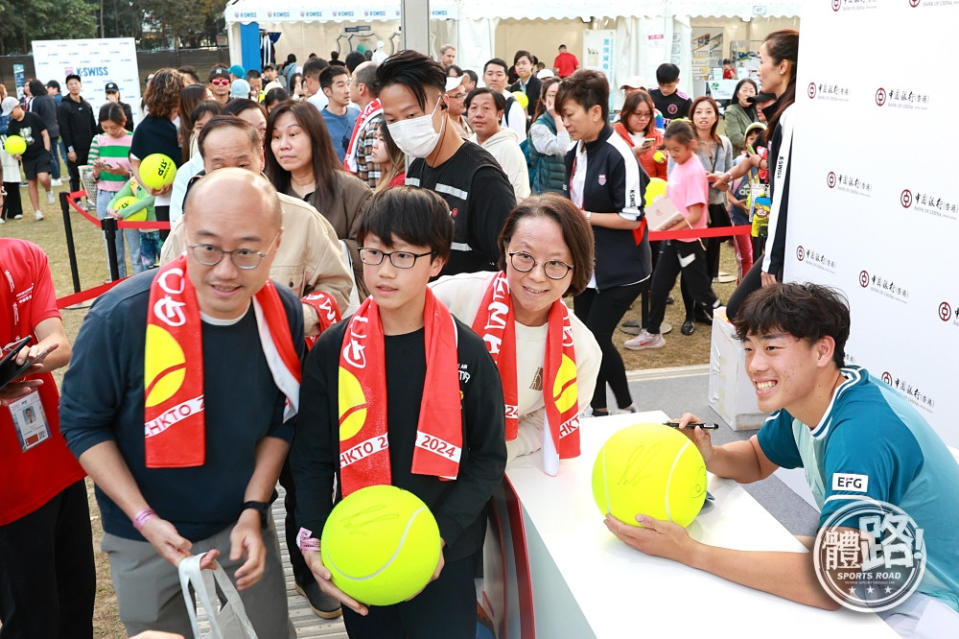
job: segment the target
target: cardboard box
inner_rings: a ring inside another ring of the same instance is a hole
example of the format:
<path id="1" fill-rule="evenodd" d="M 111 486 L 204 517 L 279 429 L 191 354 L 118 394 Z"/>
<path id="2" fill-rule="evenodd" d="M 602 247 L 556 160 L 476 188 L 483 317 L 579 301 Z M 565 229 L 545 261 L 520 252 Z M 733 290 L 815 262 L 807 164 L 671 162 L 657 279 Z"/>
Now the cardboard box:
<path id="1" fill-rule="evenodd" d="M 708 384 L 709 404 L 733 430 L 757 430 L 768 416 L 759 410 L 753 386 L 746 372 L 743 346 L 736 335 L 734 327 L 726 318 L 725 307 L 714 310 L 710 351 L 710 368 Z"/>

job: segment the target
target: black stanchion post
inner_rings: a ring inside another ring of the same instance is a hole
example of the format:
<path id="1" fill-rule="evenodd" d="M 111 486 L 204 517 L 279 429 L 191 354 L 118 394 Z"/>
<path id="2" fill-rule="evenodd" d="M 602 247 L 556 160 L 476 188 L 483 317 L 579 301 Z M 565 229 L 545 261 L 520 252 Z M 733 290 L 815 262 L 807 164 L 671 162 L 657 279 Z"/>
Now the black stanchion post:
<path id="1" fill-rule="evenodd" d="M 108 260 L 110 272 L 110 278 L 114 281 L 119 279 L 118 258 L 115 241 L 118 230 L 117 225 L 117 221 L 114 217 L 107 216 L 101 220 L 101 226 L 106 240 L 108 253 Z"/>
<path id="2" fill-rule="evenodd" d="M 68 201 L 68 194 L 61 191 L 59 195 L 64 227 L 69 260 L 71 269 L 74 292 L 80 292 L 81 288 L 79 277 L 77 260 L 71 222 L 70 207 Z"/>

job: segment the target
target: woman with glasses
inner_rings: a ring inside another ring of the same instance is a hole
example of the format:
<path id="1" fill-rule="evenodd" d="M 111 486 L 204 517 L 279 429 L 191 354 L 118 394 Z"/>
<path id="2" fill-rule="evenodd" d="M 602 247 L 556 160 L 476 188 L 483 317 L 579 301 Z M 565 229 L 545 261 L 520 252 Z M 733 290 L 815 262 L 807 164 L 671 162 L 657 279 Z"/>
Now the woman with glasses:
<path id="1" fill-rule="evenodd" d="M 362 215 L 373 192 L 366 183 L 345 170 L 337 158 L 328 131 L 318 110 L 311 103 L 289 101 L 276 106 L 269 116 L 265 136 L 265 172 L 278 192 L 302 199 L 311 204 L 331 223 L 339 239 L 348 247 L 361 299 L 367 295 L 359 258 L 356 234 L 362 219 Z"/>
<path id="2" fill-rule="evenodd" d="M 663 135 L 655 127 L 655 107 L 651 97 L 645 90 L 637 90 L 628 94 L 620 112 L 620 121 L 613 125 L 614 129 L 633 151 L 643 169 L 650 178 L 667 179 L 667 165 L 665 153 L 661 152 L 664 147 Z M 659 150 L 660 156 L 656 155 Z M 655 160 L 659 157 L 660 161 Z"/>
<path id="3" fill-rule="evenodd" d="M 546 425 L 555 404 L 561 413 L 576 415 L 590 403 L 602 357 L 601 349 L 587 327 L 564 305 L 563 296 L 581 294 L 591 277 L 594 252 L 592 232 L 581 212 L 567 199 L 555 194 L 527 198 L 510 213 L 499 236 L 499 272 L 464 273 L 443 277 L 432 284 L 433 293 L 461 320 L 482 336 L 500 371 L 506 404 L 508 460 L 534 452 L 544 447 Z M 562 456 L 563 446 L 552 446 L 552 451 Z M 550 471 L 549 454 L 545 468 Z"/>

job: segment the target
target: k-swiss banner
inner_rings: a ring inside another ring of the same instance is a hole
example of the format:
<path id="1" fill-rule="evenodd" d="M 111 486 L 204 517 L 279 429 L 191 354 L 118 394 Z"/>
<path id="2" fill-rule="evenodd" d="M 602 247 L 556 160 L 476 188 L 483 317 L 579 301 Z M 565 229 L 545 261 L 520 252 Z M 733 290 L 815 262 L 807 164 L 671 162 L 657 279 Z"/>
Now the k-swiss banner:
<path id="1" fill-rule="evenodd" d="M 340 446 L 340 473 L 343 497 L 368 485 L 391 484 L 387 412 L 384 335 L 377 305 L 372 297 L 368 297 L 349 321 L 342 344 L 338 373 L 338 403 Z M 421 403 L 411 472 L 448 479 L 457 478 L 462 448 L 462 412 L 459 382 L 456 326 L 451 314 L 427 287 L 424 311 L 425 346 L 427 367 Z"/>
<path id="2" fill-rule="evenodd" d="M 159 269 L 151 285 L 148 308 L 144 364 L 144 395 L 145 459 L 147 468 L 176 468 L 200 466 L 205 463 L 205 435 L 202 334 L 200 312 L 194 288 L 188 277 L 186 256 L 182 255 Z M 289 419 L 297 412 L 300 378 L 300 363 L 292 338 L 283 304 L 271 281 L 267 281 L 253 299 L 254 309 L 261 346 L 276 384 L 287 398 L 284 418 Z"/>

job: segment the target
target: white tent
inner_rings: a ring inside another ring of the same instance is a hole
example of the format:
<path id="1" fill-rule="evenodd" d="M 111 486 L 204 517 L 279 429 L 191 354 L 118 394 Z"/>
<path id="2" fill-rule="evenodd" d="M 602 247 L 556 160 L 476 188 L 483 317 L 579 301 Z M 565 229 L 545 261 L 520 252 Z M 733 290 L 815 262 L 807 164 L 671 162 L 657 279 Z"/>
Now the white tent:
<path id="1" fill-rule="evenodd" d="M 723 50 L 728 57 L 730 40 L 758 40 L 773 28 L 797 24 L 800 5 L 799 1 L 769 0 L 765 2 L 700 0 L 607 0 L 594 6 L 579 0 L 555 0 L 535 3 L 506 0 L 432 0 L 431 5 L 431 52 L 434 56 L 446 41 L 457 46 L 457 65 L 478 70 L 486 60 L 496 55 L 510 62 L 514 51 L 523 47 L 540 56 L 549 67 L 558 44 L 565 43 L 584 65 L 602 68 L 610 75 L 612 85 L 636 74 L 650 84 L 655 83 L 655 68 L 664 61 L 673 61 L 681 67 L 681 87 L 692 94 L 692 40 L 694 29 L 705 27 L 724 36 Z M 302 60 L 309 51 L 326 58 L 332 48 L 346 53 L 362 44 L 372 50 L 378 41 L 384 42 L 387 55 L 400 47 L 400 0 L 372 0 L 344 3 L 340 0 L 234 0 L 225 10 L 232 62 L 241 63 L 240 24 L 257 23 L 260 29 L 281 33 L 276 45 L 276 59 L 281 62 L 291 50 Z"/>

